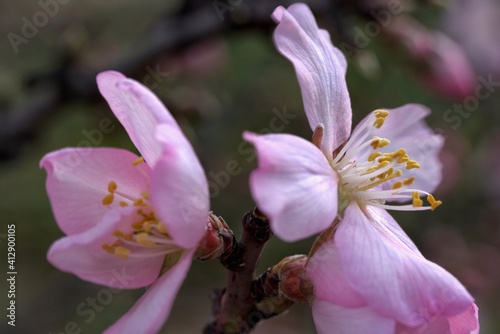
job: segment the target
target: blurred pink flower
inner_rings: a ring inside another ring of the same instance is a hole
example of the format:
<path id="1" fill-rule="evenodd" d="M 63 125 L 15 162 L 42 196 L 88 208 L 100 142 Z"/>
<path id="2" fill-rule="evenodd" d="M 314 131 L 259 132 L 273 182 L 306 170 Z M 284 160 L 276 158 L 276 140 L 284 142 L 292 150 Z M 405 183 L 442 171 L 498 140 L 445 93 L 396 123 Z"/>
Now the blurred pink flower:
<path id="1" fill-rule="evenodd" d="M 48 251 L 48 260 L 60 270 L 72 273 L 85 280 L 115 288 L 131 289 L 149 286 L 146 292 L 127 313 L 108 329 L 105 333 L 155 333 L 159 330 L 167 318 L 178 290 L 188 271 L 194 252 L 205 233 L 209 211 L 208 187 L 204 172 L 190 144 L 171 115 L 154 94 L 136 81 L 126 78 L 122 74 L 110 71 L 99 74 L 97 80 L 100 91 L 142 155 L 141 158 L 126 150 L 111 148 L 69 148 L 49 153 L 41 161 L 40 165 L 48 171 L 47 190 L 56 221 L 66 236 L 56 241 Z"/>
<path id="2" fill-rule="evenodd" d="M 423 327 L 442 326 L 429 333 L 469 333 L 478 326 L 473 300 L 464 287 L 447 271 L 424 258 L 401 228 L 384 209 L 411 210 L 434 209 L 442 203 L 428 194 L 440 183 L 441 167 L 437 157 L 443 139 L 431 131 L 422 120 L 430 111 L 421 105 L 408 105 L 391 110 L 377 110 L 368 116 L 350 133 L 352 115 L 345 77 L 346 60 L 339 50 L 332 45 L 327 32 L 319 29 L 309 8 L 303 4 L 293 4 L 287 10 L 279 6 L 272 16 L 278 23 L 274 36 L 278 50 L 293 63 L 299 80 L 305 109 L 313 133 L 313 143 L 292 135 L 284 134 L 259 135 L 247 132 L 243 136 L 255 146 L 259 160 L 259 168 L 252 173 L 250 184 L 253 196 L 259 207 L 270 219 L 275 234 L 287 241 L 295 241 L 329 229 L 332 233 L 323 235 L 308 264 L 308 272 L 317 288 L 312 308 L 318 333 L 392 333 L 396 330 L 419 331 Z M 385 203 L 391 201 L 411 200 L 412 204 L 405 205 Z M 428 206 L 423 206 L 421 194 L 427 195 Z M 337 218 L 341 221 L 338 225 L 331 225 Z"/>
<path id="3" fill-rule="evenodd" d="M 476 81 L 475 74 L 469 61 L 462 47 L 446 35 L 440 32 L 430 31 L 419 23 L 419 22 L 408 17 L 396 17 L 392 23 L 384 29 L 384 33 L 400 46 L 403 46 L 408 53 L 411 60 L 415 63 L 417 76 L 424 86 L 438 94 L 452 99 L 461 100 L 475 93 Z"/>
<path id="4" fill-rule="evenodd" d="M 500 76 L 500 40 L 497 33 L 500 29 L 500 3 L 495 0 L 461 0 L 450 2 L 450 8 L 445 12 L 443 26 L 444 30 L 452 36 L 465 50 L 469 58 L 477 71 L 484 76 L 492 76 L 498 80 Z"/>

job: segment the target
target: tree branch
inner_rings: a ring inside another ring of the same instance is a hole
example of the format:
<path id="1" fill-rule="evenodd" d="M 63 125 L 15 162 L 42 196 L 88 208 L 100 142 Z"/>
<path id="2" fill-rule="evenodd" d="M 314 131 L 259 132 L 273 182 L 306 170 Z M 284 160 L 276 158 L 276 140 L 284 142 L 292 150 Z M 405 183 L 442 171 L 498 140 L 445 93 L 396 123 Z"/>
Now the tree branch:
<path id="1" fill-rule="evenodd" d="M 214 320 L 204 328 L 204 334 L 212 334 L 249 333 L 259 321 L 265 317 L 262 314 L 256 307 L 252 294 L 252 284 L 256 277 L 255 273 L 257 264 L 265 245 L 272 235 L 268 219 L 256 209 L 244 215 L 242 222 L 243 229 L 240 241 L 233 247 L 233 251 L 226 258 L 221 258 L 221 262 L 229 271 L 227 288 L 221 293 L 215 295 L 214 302 Z"/>

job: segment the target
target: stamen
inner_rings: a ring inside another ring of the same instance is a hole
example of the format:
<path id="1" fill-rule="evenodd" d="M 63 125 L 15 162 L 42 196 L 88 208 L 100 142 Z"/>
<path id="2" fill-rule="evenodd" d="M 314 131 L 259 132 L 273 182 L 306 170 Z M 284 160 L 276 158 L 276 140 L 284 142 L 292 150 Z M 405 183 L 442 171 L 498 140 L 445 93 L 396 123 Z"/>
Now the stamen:
<path id="1" fill-rule="evenodd" d="M 157 230 L 161 233 L 166 234 L 167 232 L 167 231 L 163 223 L 159 222 L 155 225 L 155 226 Z"/>
<path id="2" fill-rule="evenodd" d="M 398 181 L 394 183 L 392 187 L 392 189 L 398 189 L 402 187 L 403 183 L 400 181 Z"/>
<path id="3" fill-rule="evenodd" d="M 122 258 L 128 258 L 129 254 L 131 253 L 130 250 L 124 247 L 119 246 L 114 249 L 114 254 L 119 257 Z"/>
<path id="4" fill-rule="evenodd" d="M 420 198 L 420 196 L 419 192 L 415 191 L 413 191 L 412 194 L 412 203 L 414 207 L 421 207 L 423 205 L 423 201 Z"/>
<path id="5" fill-rule="evenodd" d="M 114 199 L 114 193 L 111 193 L 107 195 L 102 199 L 102 205 L 107 206 L 107 205 L 111 205 L 113 203 Z"/>
<path id="6" fill-rule="evenodd" d="M 375 138 L 371 141 L 370 145 L 371 145 L 373 149 L 376 149 L 384 147 L 389 145 L 390 143 L 390 141 L 389 140 L 385 138 L 381 138 L 376 136 L 373 137 Z"/>
<path id="7" fill-rule="evenodd" d="M 108 190 L 110 193 L 114 193 L 116 191 L 117 187 L 117 185 L 115 181 L 110 181 L 108 184 Z"/>
<path id="8" fill-rule="evenodd" d="M 148 233 L 144 232 L 143 232 L 136 234 L 136 240 L 139 244 L 150 247 L 154 246 L 155 244 L 153 241 L 149 240 L 148 241 L 149 237 Z"/>
<path id="9" fill-rule="evenodd" d="M 143 157 L 139 157 L 139 158 L 132 162 L 133 167 L 134 166 L 137 166 L 142 163 L 144 162 L 144 158 Z"/>
<path id="10" fill-rule="evenodd" d="M 133 239 L 132 235 L 130 234 L 126 234 L 121 231 L 117 230 L 116 229 L 113 233 L 113 235 L 120 239 L 128 240 L 129 241 Z"/>
<path id="11" fill-rule="evenodd" d="M 108 244 L 104 244 L 103 246 L 102 244 L 102 249 L 108 252 L 109 253 L 114 254 L 115 251 L 113 247 L 109 246 Z"/>
<path id="12" fill-rule="evenodd" d="M 368 158 L 369 163 L 370 162 L 373 162 L 376 158 L 382 155 L 380 152 L 374 152 L 370 154 Z"/>
<path id="13" fill-rule="evenodd" d="M 435 199 L 433 195 L 429 194 L 427 197 L 427 200 L 431 206 L 431 211 L 434 211 L 438 206 L 442 205 L 442 201 L 438 200 Z"/>
<path id="14" fill-rule="evenodd" d="M 122 207 L 128 207 L 128 203 L 124 201 L 119 201 L 119 205 Z"/>
<path id="15" fill-rule="evenodd" d="M 419 163 L 417 161 L 413 160 L 410 160 L 406 162 L 406 169 L 409 170 L 415 168 L 419 169 L 420 167 Z"/>
<path id="16" fill-rule="evenodd" d="M 415 177 L 412 176 L 412 177 L 404 179 L 403 182 L 404 185 L 407 186 L 408 186 L 414 183 Z"/>
<path id="17" fill-rule="evenodd" d="M 134 207 L 135 206 L 142 206 L 146 207 L 148 206 L 144 201 L 142 198 L 139 198 L 137 199 L 133 202 Z"/>
<path id="18" fill-rule="evenodd" d="M 141 194 L 142 195 L 144 199 L 148 200 L 150 197 L 150 196 L 149 192 L 145 191 L 141 192 Z"/>
<path id="19" fill-rule="evenodd" d="M 389 111 L 382 109 L 378 109 L 373 112 L 376 117 L 380 117 L 385 119 L 390 113 L 389 112 Z"/>

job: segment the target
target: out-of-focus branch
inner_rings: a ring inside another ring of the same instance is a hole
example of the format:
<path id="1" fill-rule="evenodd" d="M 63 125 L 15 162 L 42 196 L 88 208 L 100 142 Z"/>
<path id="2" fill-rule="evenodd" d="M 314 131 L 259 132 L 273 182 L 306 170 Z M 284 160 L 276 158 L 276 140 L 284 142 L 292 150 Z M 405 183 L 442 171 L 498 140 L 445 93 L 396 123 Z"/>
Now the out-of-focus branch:
<path id="1" fill-rule="evenodd" d="M 142 72 L 146 65 L 165 52 L 174 52 L 208 37 L 224 34 L 243 29 L 260 29 L 267 31 L 274 27 L 269 14 L 280 4 L 286 6 L 294 1 L 247 0 L 235 1 L 189 1 L 176 15 L 165 17 L 139 40 L 134 47 L 135 52 L 122 58 L 103 63 L 96 69 L 88 72 L 81 69 L 80 60 L 74 57 L 60 56 L 61 61 L 52 69 L 31 78 L 22 95 L 0 111 L 0 161 L 15 157 L 22 146 L 35 137 L 40 121 L 48 118 L 52 112 L 67 101 L 79 99 L 91 100 L 96 98 L 98 93 L 95 78 L 100 71 L 111 69 L 119 71 L 132 78 Z M 325 1 L 319 0 L 306 1 L 313 10 L 322 10 Z"/>

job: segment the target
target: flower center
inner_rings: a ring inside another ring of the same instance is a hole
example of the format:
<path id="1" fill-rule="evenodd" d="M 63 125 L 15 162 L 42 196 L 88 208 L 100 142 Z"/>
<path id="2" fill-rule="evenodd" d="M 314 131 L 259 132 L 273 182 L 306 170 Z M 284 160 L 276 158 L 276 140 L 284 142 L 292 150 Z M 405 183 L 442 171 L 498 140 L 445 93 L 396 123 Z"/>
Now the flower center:
<path id="1" fill-rule="evenodd" d="M 135 213 L 136 219 L 122 230 L 115 230 L 112 234 L 116 239 L 113 243 L 102 245 L 102 249 L 121 258 L 140 258 L 164 255 L 175 253 L 181 250 L 173 241 L 169 235 L 164 225 L 157 217 L 153 207 L 149 204 L 149 194 L 147 190 L 142 191 L 140 197 L 135 198 L 119 191 L 117 183 L 113 180 L 109 182 L 107 187 L 108 193 L 102 200 L 102 205 L 111 207 L 115 201 L 116 196 L 122 199 L 118 201 L 118 209 L 132 206 L 136 207 Z M 132 163 L 135 167 L 144 162 L 141 157 Z"/>
<path id="2" fill-rule="evenodd" d="M 370 127 L 381 128 L 389 114 L 388 110 L 376 110 L 352 135 L 336 156 L 330 163 L 332 167 L 338 174 L 340 178 L 339 185 L 339 196 L 341 200 L 347 203 L 354 200 L 364 204 L 390 209 L 411 211 L 416 210 L 433 210 L 443 203 L 437 200 L 429 193 L 425 191 L 411 188 L 411 186 L 415 181 L 415 176 L 404 177 L 407 171 L 420 168 L 420 164 L 416 160 L 412 160 L 404 148 L 400 148 L 394 151 L 382 153 L 379 149 L 390 146 L 390 140 L 371 135 Z M 388 205 L 385 201 L 410 199 L 412 204 L 404 205 Z M 429 205 L 425 206 L 421 199 L 421 195 L 427 195 L 427 201 Z"/>

